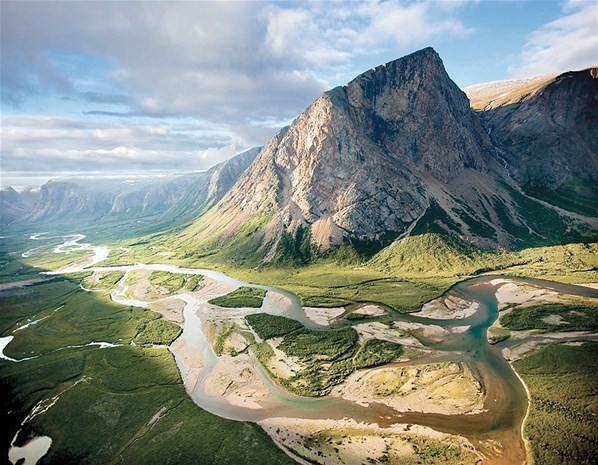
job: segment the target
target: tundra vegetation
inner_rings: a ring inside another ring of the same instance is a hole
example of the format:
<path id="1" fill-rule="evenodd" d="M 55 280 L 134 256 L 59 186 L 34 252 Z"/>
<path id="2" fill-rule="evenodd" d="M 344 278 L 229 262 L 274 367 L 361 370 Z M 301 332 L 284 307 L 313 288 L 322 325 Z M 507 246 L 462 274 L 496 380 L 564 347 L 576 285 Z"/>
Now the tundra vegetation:
<path id="1" fill-rule="evenodd" d="M 245 317 L 247 321 L 263 342 L 252 345 L 257 358 L 279 384 L 290 391 L 300 395 L 311 396 L 320 396 L 329 393 L 332 387 L 344 381 L 353 371 L 390 362 L 400 357 L 404 348 L 399 344 L 376 339 L 369 340 L 359 346 L 357 331 L 349 326 L 323 330 L 311 330 L 294 320 L 280 316 L 259 313 Z M 276 372 L 268 368 L 275 353 L 269 342 L 276 338 L 282 338 L 277 346 L 286 356 L 298 361 L 301 369 L 289 377 L 278 376 Z"/>
<path id="2" fill-rule="evenodd" d="M 292 463 L 256 425 L 227 421 L 197 409 L 185 392 L 173 359 L 165 348 L 152 345 L 167 345 L 181 329 L 150 311 L 111 304 L 107 292 L 87 293 L 77 287 L 81 282 L 86 288 L 92 274 L 84 272 L 73 277 L 43 276 L 48 281 L 2 293 L 1 335 L 6 335 L 30 319 L 40 319 L 66 304 L 50 317 L 19 332 L 6 350 L 6 355 L 17 359 L 45 354 L 19 363 L 0 361 L 0 375 L 2 379 L 3 423 L 9 426 L 12 436 L 35 403 L 61 394 L 57 403 L 45 414 L 34 418 L 18 442 L 33 434 L 48 434 L 54 441 L 47 460 L 62 463 L 110 463 L 120 457 L 131 463 L 166 463 L 174 456 L 181 462 L 238 463 L 240 452 L 247 463 Z M 181 250 L 161 233 L 136 242 L 124 241 L 118 244 L 123 249 L 101 265 L 157 263 L 217 269 L 251 283 L 275 285 L 297 293 L 305 306 L 348 306 L 368 302 L 382 304 L 392 312 L 416 312 L 423 303 L 441 295 L 456 282 L 488 272 L 519 276 L 534 276 L 566 282 L 594 282 L 598 253 L 597 244 L 573 244 L 522 250 L 514 252 L 480 252 L 437 234 L 415 236 L 370 258 L 347 253 L 322 257 L 302 266 L 290 263 L 248 269 L 213 255 L 199 257 Z M 310 396 L 324 395 L 356 369 L 382 364 L 400 356 L 403 348 L 372 340 L 360 346 L 354 330 L 348 326 L 322 331 L 310 331 L 294 320 L 262 314 L 247 316 L 247 321 L 264 342 L 252 342 L 251 349 L 266 368 L 276 356 L 271 339 L 282 338 L 276 348 L 299 363 L 302 368 L 287 379 L 269 371 L 277 383 L 292 392 Z M 503 323 L 510 329 L 527 326 L 544 331 L 595 328 L 595 308 L 577 308 L 574 301 L 560 308 L 521 308 Z M 6 252 L 0 253 L 0 282 L 39 278 L 40 265 L 54 269 L 88 260 L 92 255 L 88 250 L 69 254 L 46 254 L 16 259 Z M 566 421 L 571 434 L 560 436 L 579 451 L 596 440 L 587 435 L 573 437 L 578 425 L 566 416 L 541 416 L 533 397 L 550 375 L 547 371 L 541 381 L 528 383 L 532 396 L 532 411 L 526 431 L 536 457 L 559 441 L 545 442 L 552 421 Z M 181 286 L 190 291 L 200 288 L 202 278 L 155 271 L 150 277 L 152 286 L 164 288 L 168 294 L 176 293 Z M 261 307 L 266 292 L 257 288 L 241 288 L 212 303 L 226 307 Z M 572 391 L 580 393 L 578 402 L 590 402 L 593 394 L 582 386 L 596 382 L 591 371 L 578 376 L 572 368 L 565 378 Z M 101 272 L 93 289 L 107 289 L 122 279 L 121 272 Z M 570 368 L 579 356 L 578 348 L 564 346 L 560 361 Z M 554 318 L 547 319 L 549 327 L 538 326 L 538 321 L 555 314 L 569 324 L 556 324 Z M 103 341 L 122 345 L 103 349 L 86 344 Z M 441 255 L 427 253 L 436 245 L 447 248 Z M 221 340 L 222 350 L 229 335 L 240 330 L 233 326 Z M 87 422 L 91 427 L 82 429 L 72 418 Z M 136 394 L 135 410 L 125 401 Z M 522 367 L 520 371 L 526 382 L 531 378 Z M 555 384 L 554 396 L 559 396 L 561 386 Z M 532 355 L 515 364 L 518 369 Z M 252 444 L 239 452 L 238 444 Z M 221 448 L 225 436 L 229 449 Z M 158 421 L 150 421 L 161 410 Z M 1 446 L 7 448 L 11 435 Z M 164 250 L 173 255 L 156 255 Z M 196 430 L 206 432 L 199 439 Z M 101 451 L 92 458 L 91 451 Z"/>
<path id="3" fill-rule="evenodd" d="M 105 292 L 86 292 L 79 288 L 80 278 L 56 278 L 27 287 L 4 291 L 1 296 L 0 333 L 5 336 L 31 320 L 42 320 L 20 331 L 5 350 L 6 355 L 15 359 L 30 358 L 19 362 L 0 360 L 1 421 L 4 432 L 0 453 L 7 457 L 9 444 L 25 418 L 37 404 L 58 397 L 56 403 L 46 412 L 28 421 L 15 444 L 22 445 L 32 436 L 47 435 L 52 438 L 52 446 L 44 459 L 46 463 L 76 464 L 139 463 L 153 464 L 176 463 L 220 463 L 224 464 L 253 463 L 290 464 L 295 463 L 276 447 L 264 431 L 255 424 L 226 420 L 199 409 L 186 393 L 172 355 L 165 346 L 177 337 L 180 327 L 161 318 L 153 311 L 113 304 Z M 100 348 L 92 342 L 108 342 L 118 347 Z"/>
<path id="4" fill-rule="evenodd" d="M 573 301 L 569 302 L 540 304 L 522 307 L 516 307 L 509 313 L 500 317 L 500 324 L 505 328 L 512 330 L 532 330 L 534 329 L 546 331 L 593 331 L 598 329 L 598 304 L 586 301 Z"/>
<path id="5" fill-rule="evenodd" d="M 514 366 L 525 382 L 531 392 L 531 403 L 529 416 L 525 425 L 525 434 L 529 439 L 535 463 L 546 465 L 589 465 L 595 463 L 598 440 L 598 375 L 596 371 L 596 362 L 598 355 L 598 342 L 586 342 L 580 345 L 562 344 L 552 344 L 529 356 L 514 362 Z"/>
<path id="6" fill-rule="evenodd" d="M 266 294 L 265 290 L 259 288 L 247 287 L 243 286 L 230 293 L 223 296 L 212 299 L 208 302 L 211 304 L 227 308 L 242 308 L 246 307 L 253 308 L 257 308 L 261 307 Z"/>

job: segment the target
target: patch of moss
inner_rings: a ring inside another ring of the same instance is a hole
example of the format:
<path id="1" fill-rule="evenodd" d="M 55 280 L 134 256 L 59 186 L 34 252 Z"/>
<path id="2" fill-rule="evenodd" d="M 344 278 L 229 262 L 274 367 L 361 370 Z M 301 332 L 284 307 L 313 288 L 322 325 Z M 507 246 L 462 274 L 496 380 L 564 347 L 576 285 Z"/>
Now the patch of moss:
<path id="1" fill-rule="evenodd" d="M 246 307 L 253 308 L 258 308 L 262 306 L 266 293 L 264 289 L 249 287 L 240 287 L 234 291 L 223 296 L 212 299 L 208 302 L 211 304 L 227 308 L 242 308 Z"/>
<path id="2" fill-rule="evenodd" d="M 400 357 L 404 351 L 403 346 L 397 343 L 376 339 L 368 339 L 353 358 L 353 363 L 356 368 L 363 368 L 376 366 L 388 363 L 393 361 Z"/>

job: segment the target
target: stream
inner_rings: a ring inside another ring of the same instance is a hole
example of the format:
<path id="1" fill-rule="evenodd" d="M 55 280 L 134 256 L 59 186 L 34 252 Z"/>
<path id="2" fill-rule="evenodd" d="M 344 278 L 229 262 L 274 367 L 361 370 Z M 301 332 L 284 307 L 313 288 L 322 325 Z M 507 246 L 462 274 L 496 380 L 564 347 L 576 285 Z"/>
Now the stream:
<path id="1" fill-rule="evenodd" d="M 274 384 L 262 368 L 257 367 L 261 378 L 270 393 L 258 409 L 231 404 L 223 397 L 206 393 L 203 382 L 218 361 L 203 329 L 200 309 L 209 303 L 185 292 L 162 299 L 181 299 L 184 303 L 184 318 L 183 331 L 175 343 L 183 343 L 201 355 L 202 366 L 198 368 L 188 366 L 186 359 L 174 350 L 175 359 L 183 380 L 193 376 L 193 383 L 185 383 L 188 393 L 199 407 L 222 417 L 237 420 L 259 421 L 273 417 L 342 419 L 347 417 L 385 427 L 396 423 L 422 425 L 438 431 L 466 437 L 492 464 L 523 464 L 527 455 L 522 432 L 523 424 L 528 408 L 528 398 L 526 388 L 509 363 L 502 357 L 500 345 L 490 345 L 487 340 L 487 330 L 498 317 L 496 289 L 491 283 L 497 276 L 472 278 L 457 284 L 446 293 L 479 304 L 475 314 L 459 319 L 432 319 L 410 314 L 391 313 L 394 320 L 451 328 L 469 326 L 465 331 L 448 332 L 440 340 L 417 335 L 425 346 L 446 353 L 446 359 L 466 363 L 486 390 L 483 410 L 478 413 L 454 415 L 414 412 L 399 412 L 384 404 L 372 403 L 366 407 L 337 397 L 307 398 L 288 393 Z M 141 264 L 103 267 L 96 265 L 108 257 L 108 248 L 78 243 L 86 236 L 80 235 L 64 236 L 65 242 L 55 247 L 54 253 L 63 253 L 75 250 L 94 250 L 94 256 L 89 262 L 79 266 L 71 265 L 66 269 L 43 273 L 50 276 L 83 271 L 123 271 L 125 275 L 111 293 L 112 299 L 118 303 L 148 308 L 151 302 L 129 298 L 124 283 L 128 274 L 133 271 L 166 271 L 174 273 L 203 275 L 216 281 L 234 286 L 256 287 L 286 297 L 275 302 L 267 297 L 261 309 L 247 310 L 246 314 L 262 312 L 290 317 L 313 329 L 322 329 L 305 315 L 298 296 L 285 290 L 270 286 L 249 284 L 212 270 L 194 269 L 162 264 Z M 566 294 L 598 298 L 598 290 L 541 280 L 508 277 L 510 281 L 538 285 Z M 2 350 L 12 340 L 10 336 L 1 340 Z M 35 253 L 36 248 L 25 252 L 23 257 Z M 40 235 L 32 235 L 31 240 L 41 240 Z M 0 356 L 7 359 L 0 350 Z"/>

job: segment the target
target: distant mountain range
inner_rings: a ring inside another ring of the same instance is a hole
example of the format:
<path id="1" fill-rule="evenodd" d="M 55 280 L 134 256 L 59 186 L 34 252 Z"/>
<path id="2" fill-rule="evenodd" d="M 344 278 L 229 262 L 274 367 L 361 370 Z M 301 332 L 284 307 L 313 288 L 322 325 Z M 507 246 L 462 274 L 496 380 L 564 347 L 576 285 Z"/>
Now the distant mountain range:
<path id="1" fill-rule="evenodd" d="M 361 74 L 345 86 L 326 91 L 289 126 L 281 130 L 262 150 L 251 150 L 204 173 L 148 185 L 99 187 L 52 182 L 43 186 L 35 202 L 14 192 L 2 193 L 2 209 L 15 224 L 63 222 L 66 218 L 146 218 L 157 228 L 179 227 L 172 240 L 194 255 L 225 252 L 226 259 L 247 264 L 284 260 L 303 262 L 346 246 L 370 256 L 404 237 L 433 231 L 479 248 L 514 249 L 527 246 L 596 240 L 598 228 L 598 68 L 539 78 L 473 86 L 463 92 L 449 77 L 438 54 L 429 47 Z"/>
<path id="2" fill-rule="evenodd" d="M 219 201 L 230 189 L 259 153 L 260 147 L 248 150 L 203 172 L 186 175 L 167 175 L 159 177 L 130 177 L 108 178 L 96 177 L 87 179 L 75 178 L 49 181 L 39 189 L 18 192 L 11 188 L 0 191 L 0 198 L 2 214 L 2 225 L 20 228 L 34 225 L 40 227 L 75 227 L 83 225 L 93 225 L 99 227 L 113 223 L 123 223 L 137 233 L 149 232 L 189 223 Z"/>

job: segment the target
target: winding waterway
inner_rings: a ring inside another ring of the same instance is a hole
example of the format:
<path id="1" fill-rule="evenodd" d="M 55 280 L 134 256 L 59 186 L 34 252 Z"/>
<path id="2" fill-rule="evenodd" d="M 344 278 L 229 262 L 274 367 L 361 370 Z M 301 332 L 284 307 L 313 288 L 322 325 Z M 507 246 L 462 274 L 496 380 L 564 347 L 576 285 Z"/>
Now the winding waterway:
<path id="1" fill-rule="evenodd" d="M 499 347 L 490 345 L 487 340 L 487 330 L 498 317 L 496 289 L 491 283 L 495 276 L 470 279 L 459 283 L 449 290 L 448 294 L 479 304 L 475 314 L 459 319 L 433 319 L 410 314 L 391 313 L 394 320 L 450 328 L 468 326 L 466 331 L 448 331 L 442 339 L 417 336 L 424 345 L 446 354 L 445 359 L 466 363 L 486 390 L 482 412 L 457 415 L 450 415 L 414 412 L 399 412 L 383 404 L 373 403 L 366 407 L 337 397 L 309 398 L 301 397 L 288 393 L 274 384 L 263 370 L 259 369 L 259 375 L 270 393 L 259 409 L 233 405 L 223 397 L 207 394 L 203 382 L 218 361 L 204 332 L 199 309 L 208 303 L 184 292 L 164 299 L 181 299 L 184 303 L 184 324 L 180 340 L 201 354 L 202 366 L 193 373 L 193 383 L 185 385 L 194 402 L 205 410 L 229 419 L 258 421 L 273 417 L 342 419 L 347 417 L 384 427 L 398 423 L 423 425 L 438 431 L 464 436 L 486 457 L 485 464 L 524 464 L 527 455 L 522 430 L 528 407 L 527 391 L 522 381 L 502 355 Z M 265 312 L 294 318 L 310 328 L 320 328 L 305 315 L 297 295 L 276 287 L 249 284 L 212 270 L 194 269 L 161 264 L 143 264 L 103 267 L 96 265 L 108 256 L 108 248 L 78 243 L 86 236 L 73 234 L 53 250 L 57 253 L 79 250 L 94 250 L 94 258 L 86 264 L 46 273 L 52 275 L 83 271 L 165 271 L 184 274 L 199 274 L 228 285 L 258 287 L 287 298 L 282 300 L 265 299 L 263 307 L 246 313 Z M 588 288 L 532 279 L 508 278 L 512 280 L 552 289 L 560 293 L 598 298 L 598 291 Z M 114 302 L 148 308 L 151 302 L 127 297 L 124 277 L 111 294 Z M 184 357 L 174 352 L 176 362 L 184 379 L 191 371 Z M 39 240 L 39 235 L 34 235 L 30 239 Z M 25 254 L 35 253 L 35 248 Z"/>

